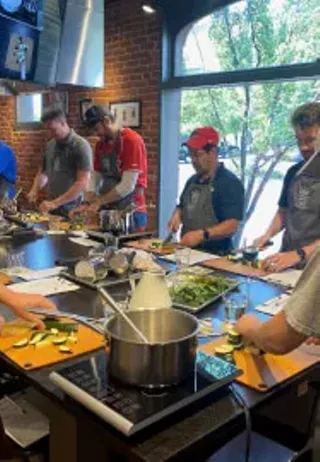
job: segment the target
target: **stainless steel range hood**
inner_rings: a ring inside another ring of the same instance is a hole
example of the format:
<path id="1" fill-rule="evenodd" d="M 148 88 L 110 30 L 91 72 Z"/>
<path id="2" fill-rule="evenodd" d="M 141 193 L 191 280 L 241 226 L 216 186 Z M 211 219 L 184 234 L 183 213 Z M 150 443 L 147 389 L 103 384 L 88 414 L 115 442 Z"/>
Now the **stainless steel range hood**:
<path id="1" fill-rule="evenodd" d="M 53 86 L 58 83 L 78 85 L 93 87 L 102 87 L 104 83 L 104 0 L 43 0 L 41 13 L 42 29 L 34 27 L 29 24 L 19 24 L 10 18 L 0 18 L 3 24 L 0 28 L 0 78 L 15 79 L 25 79 L 16 60 L 15 48 L 21 37 L 24 45 L 27 49 L 27 54 L 25 78 L 30 81 L 46 85 Z"/>

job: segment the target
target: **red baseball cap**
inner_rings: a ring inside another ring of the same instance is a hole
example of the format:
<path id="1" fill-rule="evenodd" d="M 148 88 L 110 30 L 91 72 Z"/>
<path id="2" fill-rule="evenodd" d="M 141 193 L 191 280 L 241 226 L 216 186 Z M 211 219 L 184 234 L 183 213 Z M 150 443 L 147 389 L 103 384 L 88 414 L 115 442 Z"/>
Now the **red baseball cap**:
<path id="1" fill-rule="evenodd" d="M 202 127 L 194 130 L 188 140 L 183 144 L 192 149 L 199 150 L 206 146 L 206 145 L 211 144 L 217 146 L 219 142 L 219 132 L 214 128 L 209 126 L 207 127 Z"/>

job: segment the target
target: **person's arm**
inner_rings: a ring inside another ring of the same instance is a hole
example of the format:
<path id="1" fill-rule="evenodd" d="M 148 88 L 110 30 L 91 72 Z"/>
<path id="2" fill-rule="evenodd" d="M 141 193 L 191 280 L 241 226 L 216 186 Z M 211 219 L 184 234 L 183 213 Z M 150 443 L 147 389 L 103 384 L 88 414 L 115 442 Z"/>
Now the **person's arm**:
<path id="1" fill-rule="evenodd" d="M 63 194 L 51 201 L 44 201 L 40 206 L 40 210 L 43 212 L 47 212 L 51 210 L 59 207 L 76 199 L 82 193 L 86 192 L 89 186 L 92 167 L 92 150 L 90 145 L 85 139 L 81 139 L 77 146 L 76 157 L 75 161 L 77 170 L 76 176 L 76 180 L 68 190 Z"/>
<path id="2" fill-rule="evenodd" d="M 285 221 L 284 219 L 285 209 L 279 207 L 271 222 L 269 226 L 263 235 L 259 237 L 254 240 L 253 245 L 259 249 L 263 248 L 268 241 L 274 236 L 279 233 L 283 228 L 284 230 Z"/>
<path id="3" fill-rule="evenodd" d="M 310 337 L 320 338 L 320 313 L 319 309 L 320 289 L 320 251 L 317 251 L 311 259 L 299 280 L 293 293 L 288 300 L 283 310 L 271 319 L 265 323 L 261 323 L 254 315 L 246 315 L 241 318 L 236 325 L 236 329 L 246 340 L 255 344 L 264 351 L 279 354 L 284 354 L 294 349 Z"/>
<path id="4" fill-rule="evenodd" d="M 173 232 L 177 232 L 179 229 L 182 223 L 181 218 L 181 208 L 178 206 L 177 206 L 172 215 L 168 223 L 168 230 Z"/>
<path id="5" fill-rule="evenodd" d="M 278 355 L 286 354 L 296 348 L 307 339 L 307 336 L 297 331 L 291 327 L 287 321 L 284 311 L 282 311 L 266 322 L 262 323 L 253 315 L 246 315 L 241 318 L 236 325 L 235 328 L 244 338 L 245 342 L 254 344 L 257 347 L 263 351 Z"/>
<path id="6" fill-rule="evenodd" d="M 136 186 L 139 175 L 139 171 L 133 170 L 128 170 L 123 172 L 120 183 L 119 183 L 112 189 L 108 192 L 102 195 L 94 197 L 92 203 L 98 209 L 101 205 L 108 204 L 120 200 L 133 192 Z"/>
<path id="7" fill-rule="evenodd" d="M 28 200 L 31 202 L 35 202 L 37 200 L 40 190 L 42 190 L 46 185 L 48 181 L 48 177 L 42 169 L 39 169 L 35 177 L 31 188 L 27 196 L 28 196 Z"/>
<path id="8" fill-rule="evenodd" d="M 56 310 L 56 307 L 51 301 L 40 295 L 34 294 L 26 294 L 16 293 L 13 291 L 0 284 L 0 301 L 6 305 L 19 317 L 36 324 L 38 328 L 44 329 L 44 325 L 42 321 L 34 314 L 29 312 L 27 308 L 42 308 L 50 310 Z"/>
<path id="9" fill-rule="evenodd" d="M 210 227 L 206 227 L 210 240 L 220 240 L 231 236 L 235 234 L 243 217 L 244 201 L 244 189 L 242 183 L 236 178 L 228 180 L 228 182 L 221 186 L 221 190 L 217 192 L 213 205 L 215 208 L 216 215 L 219 221 L 220 222 Z M 203 229 L 198 229 L 200 230 L 190 231 L 184 235 L 181 241 L 182 244 L 187 246 L 194 247 L 198 246 L 204 239 L 205 233 Z"/>

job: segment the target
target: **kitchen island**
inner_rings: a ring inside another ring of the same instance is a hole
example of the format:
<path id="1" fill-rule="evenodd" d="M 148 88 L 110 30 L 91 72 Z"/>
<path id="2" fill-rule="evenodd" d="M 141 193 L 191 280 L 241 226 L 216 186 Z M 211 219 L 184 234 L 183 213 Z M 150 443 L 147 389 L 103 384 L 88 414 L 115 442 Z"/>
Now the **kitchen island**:
<path id="1" fill-rule="evenodd" d="M 129 438 L 119 432 L 80 404 L 64 395 L 49 379 L 50 373 L 92 356 L 93 354 L 73 360 L 67 360 L 61 364 L 31 372 L 21 371 L 2 356 L 3 365 L 24 377 L 29 385 L 33 386 L 41 395 L 47 403 L 50 420 L 50 461 L 80 462 L 92 459 L 96 462 L 105 461 L 153 461 L 157 462 L 170 460 L 201 461 L 207 458 L 236 435 L 245 429 L 245 415 L 243 409 L 236 400 L 228 387 L 219 390 L 212 395 L 167 417 L 146 429 Z M 263 429 L 263 433 L 299 451 L 308 441 L 314 430 L 312 419 L 316 393 L 310 385 L 311 381 L 317 379 L 320 367 L 316 365 L 297 375 L 266 393 L 260 393 L 235 383 L 234 388 L 240 393 L 251 412 L 253 428 L 259 430 Z M 64 234 L 31 240 L 17 240 L 12 246 L 12 250 L 25 253 L 25 266 L 35 269 L 52 267 L 57 259 L 81 257 L 87 254 L 88 249 L 73 243 Z M 60 310 L 97 318 L 102 317 L 104 312 L 102 303 L 96 291 L 82 287 L 77 291 L 52 297 Z M 252 285 L 250 309 L 268 299 L 281 294 L 282 288 L 257 279 Z M 200 313 L 200 317 L 223 317 L 223 304 L 218 301 Z M 6 308 L 0 308 L 1 312 L 7 313 Z"/>

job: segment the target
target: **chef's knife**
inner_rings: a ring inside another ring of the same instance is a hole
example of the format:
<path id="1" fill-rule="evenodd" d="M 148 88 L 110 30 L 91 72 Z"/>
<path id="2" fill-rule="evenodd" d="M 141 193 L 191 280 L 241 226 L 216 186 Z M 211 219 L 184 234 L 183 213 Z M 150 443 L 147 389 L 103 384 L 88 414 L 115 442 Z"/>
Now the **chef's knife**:
<path id="1" fill-rule="evenodd" d="M 173 238 L 175 233 L 173 232 L 175 231 L 170 231 L 166 238 L 163 240 L 162 245 L 163 246 L 167 245 L 168 244 L 172 241 Z"/>

